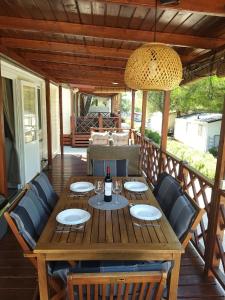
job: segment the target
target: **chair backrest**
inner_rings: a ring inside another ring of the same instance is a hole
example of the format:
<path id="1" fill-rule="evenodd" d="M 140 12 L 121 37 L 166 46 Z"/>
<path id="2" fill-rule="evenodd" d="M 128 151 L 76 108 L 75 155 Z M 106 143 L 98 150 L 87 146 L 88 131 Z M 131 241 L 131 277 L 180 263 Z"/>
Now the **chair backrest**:
<path id="1" fill-rule="evenodd" d="M 128 176 L 128 160 L 124 159 L 122 160 L 92 160 L 93 177 L 94 176 L 105 176 L 107 167 L 108 165 L 110 168 L 110 175 L 113 176 Z"/>
<path id="2" fill-rule="evenodd" d="M 131 176 L 136 176 L 140 175 L 140 170 L 139 166 L 140 158 L 140 145 L 118 146 L 114 146 L 94 145 L 90 145 L 87 150 L 87 171 L 88 175 L 93 175 L 92 164 L 92 160 L 120 160 L 127 159 L 128 161 L 128 175 Z"/>
<path id="3" fill-rule="evenodd" d="M 44 206 L 49 215 L 50 214 L 54 207 L 58 199 L 58 196 L 54 190 L 48 178 L 44 172 L 42 172 L 36 176 L 30 183 L 31 189 L 34 190 L 39 197 L 42 202 L 43 208 Z"/>
<path id="4" fill-rule="evenodd" d="M 162 210 L 163 210 L 164 214 L 168 217 L 175 202 L 177 198 L 181 195 L 182 195 L 182 189 L 178 181 L 173 177 L 164 171 L 159 177 L 158 181 L 154 189 L 153 193 L 158 201 Z"/>
<path id="5" fill-rule="evenodd" d="M 161 272 L 154 271 L 150 272 L 141 272 L 125 273 L 121 272 L 117 273 L 95 273 L 73 274 L 69 274 L 68 279 L 68 292 L 69 300 L 80 300 L 84 299 L 89 300 L 124 299 L 137 299 L 137 294 L 139 300 L 160 300 L 162 296 L 163 291 L 167 276 L 166 272 Z"/>
<path id="6" fill-rule="evenodd" d="M 168 219 L 172 227 L 183 246 L 185 248 L 190 240 L 193 233 L 196 229 L 202 218 L 202 216 L 205 211 L 199 207 L 193 199 L 192 199 L 185 193 L 178 197 L 175 202 L 173 206 Z"/>

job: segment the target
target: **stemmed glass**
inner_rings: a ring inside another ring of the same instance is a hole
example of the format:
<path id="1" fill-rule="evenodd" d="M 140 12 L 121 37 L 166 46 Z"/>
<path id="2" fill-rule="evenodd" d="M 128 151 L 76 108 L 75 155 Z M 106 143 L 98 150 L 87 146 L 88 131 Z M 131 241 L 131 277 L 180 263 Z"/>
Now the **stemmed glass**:
<path id="1" fill-rule="evenodd" d="M 117 180 L 116 179 L 113 183 L 113 187 L 112 189 L 114 194 L 116 194 L 116 199 L 115 204 L 118 204 L 118 196 L 122 191 L 122 185 L 121 181 Z"/>
<path id="2" fill-rule="evenodd" d="M 99 195 L 103 194 L 104 190 L 104 185 L 102 180 L 96 180 L 94 186 L 94 190 L 97 195 L 98 195 L 98 199 L 97 204 L 100 205 L 102 204 L 101 196 Z"/>

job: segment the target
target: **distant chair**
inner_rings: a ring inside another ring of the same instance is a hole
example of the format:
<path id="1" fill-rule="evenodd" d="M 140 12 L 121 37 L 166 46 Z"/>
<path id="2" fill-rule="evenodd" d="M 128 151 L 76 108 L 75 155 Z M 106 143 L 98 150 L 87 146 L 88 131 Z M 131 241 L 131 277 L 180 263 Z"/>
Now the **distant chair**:
<path id="1" fill-rule="evenodd" d="M 120 160 L 95 160 L 95 158 L 92 162 L 93 176 L 105 176 L 107 167 L 108 165 L 110 168 L 110 175 L 113 176 L 128 176 L 128 160 L 124 159 Z"/>
<path id="2" fill-rule="evenodd" d="M 154 188 L 153 193 L 158 201 L 162 210 L 163 210 L 164 214 L 168 217 L 175 202 L 177 198 L 181 195 L 182 195 L 182 189 L 178 181 L 173 177 L 169 174 L 165 172 L 163 172 L 159 177 L 158 181 Z"/>
<path id="3" fill-rule="evenodd" d="M 68 294 L 69 300 L 79 300 L 84 299 L 89 300 L 96 299 L 100 300 L 123 299 L 125 300 L 130 299 L 137 299 L 137 295 L 139 300 L 159 300 L 161 299 L 167 275 L 166 272 L 153 271 L 151 272 L 145 272 L 123 273 L 121 272 L 117 273 L 113 273 L 71 274 L 68 277 Z"/>

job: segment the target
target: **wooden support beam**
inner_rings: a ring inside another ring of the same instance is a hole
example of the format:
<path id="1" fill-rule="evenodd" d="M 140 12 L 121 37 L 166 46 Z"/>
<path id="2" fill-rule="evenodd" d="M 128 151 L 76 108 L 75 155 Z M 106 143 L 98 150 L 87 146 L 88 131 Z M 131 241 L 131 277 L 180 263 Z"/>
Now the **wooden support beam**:
<path id="1" fill-rule="evenodd" d="M 63 138 L 63 112 L 62 95 L 62 87 L 63 86 L 59 85 L 59 108 L 60 124 L 60 145 L 61 155 L 62 157 L 64 153 Z"/>
<path id="2" fill-rule="evenodd" d="M 225 11 L 224 0 L 218 0 L 214 1 L 208 0 L 184 0 L 180 1 L 179 0 L 177 4 L 168 4 L 166 5 L 160 4 L 159 0 L 157 0 L 158 2 L 157 4 L 158 8 L 163 9 L 167 9 L 171 10 L 188 12 L 195 13 L 200 13 L 198 14 L 217 16 L 224 17 L 225 15 Z M 104 2 L 124 5 L 143 6 L 149 8 L 155 8 L 156 4 L 155 0 L 99 0 L 97 1 Z M 95 0 L 91 0 L 92 2 Z"/>
<path id="3" fill-rule="evenodd" d="M 165 93 L 164 91 L 164 97 L 163 114 L 162 122 L 161 139 L 161 151 L 166 151 L 167 141 L 168 126 L 169 120 L 170 101 L 170 91 L 166 91 Z"/>
<path id="4" fill-rule="evenodd" d="M 3 90 L 1 72 L 1 64 L 0 66 L 0 194 L 7 196 L 8 191 L 7 184 L 7 176 L 6 163 L 5 144 L 5 138 L 4 121 L 3 98 Z"/>
<path id="5" fill-rule="evenodd" d="M 134 129 L 134 119 L 135 105 L 135 92 L 137 91 L 133 90 L 132 91 L 132 99 L 131 114 L 131 129 Z"/>
<path id="6" fill-rule="evenodd" d="M 145 127 L 146 119 L 147 103 L 148 93 L 147 91 L 143 91 L 142 106 L 142 113 L 141 128 L 141 134 L 143 138 L 145 134 Z"/>
<path id="7" fill-rule="evenodd" d="M 46 21 L 34 19 L 29 19 L 12 17 L 0 16 L 0 27 L 6 29 L 13 29 L 25 31 L 29 30 L 40 33 L 41 32 L 65 34 L 85 36 L 102 38 L 107 39 L 112 39 L 145 43 L 152 42 L 154 39 L 154 31 L 146 31 L 140 30 L 100 26 L 93 25 L 79 24 L 68 22 L 50 21 Z M 225 44 L 225 40 L 216 38 L 210 38 L 203 36 L 197 36 L 181 34 L 161 32 L 157 32 L 156 41 L 162 43 L 173 45 L 197 48 L 208 49 L 217 48 Z"/>
<path id="8" fill-rule="evenodd" d="M 52 162 L 52 142 L 51 125 L 51 112 L 50 95 L 50 83 L 48 79 L 45 80 L 46 94 L 46 111 L 47 129 L 47 139 L 48 157 L 48 165 L 51 166 Z"/>
<path id="9" fill-rule="evenodd" d="M 79 72 L 79 74 L 86 73 L 97 72 L 100 74 L 103 72 L 105 72 L 105 74 L 115 74 L 119 76 L 124 75 L 124 69 L 106 68 L 99 66 L 94 66 L 74 65 L 70 65 L 69 69 L 68 66 L 68 64 L 62 63 L 55 63 L 45 62 L 43 65 L 43 62 L 35 62 L 35 65 L 39 67 L 47 72 L 50 70 L 53 71 L 53 70 L 63 72 L 61 71 L 65 71 L 69 73 L 74 73 Z"/>
<path id="10" fill-rule="evenodd" d="M 62 63 L 71 65 L 100 67 L 104 68 L 119 69 L 125 69 L 126 64 L 125 60 L 118 59 L 120 60 L 112 59 L 107 59 L 91 57 L 81 57 L 69 55 L 61 54 L 56 54 L 54 53 L 50 54 L 31 52 L 27 52 L 21 51 L 21 55 L 27 60 L 32 61 L 30 62 L 34 64 L 37 62 L 45 62 Z"/>
<path id="11" fill-rule="evenodd" d="M 77 44 L 65 43 L 54 42 L 38 40 L 17 39 L 13 38 L 0 38 L 3 44 L 10 48 L 17 48 L 26 49 L 41 50 L 55 52 L 59 52 L 79 54 L 83 54 L 91 56 L 99 57 L 115 57 L 123 59 L 127 59 L 132 52 L 131 50 L 112 48 L 99 47 L 93 46 L 89 46 Z"/>
<path id="12" fill-rule="evenodd" d="M 169 119 L 170 101 L 170 91 L 166 91 L 165 93 L 164 91 L 164 96 L 163 115 L 162 122 L 161 139 L 160 150 L 159 167 L 159 173 L 161 173 L 162 172 L 164 152 L 166 152 L 167 140 L 168 127 Z"/>
<path id="13" fill-rule="evenodd" d="M 207 246 L 205 252 L 205 272 L 210 275 L 210 269 L 219 267 L 219 262 L 220 262 L 217 250 L 218 248 L 216 241 L 217 235 L 223 239 L 224 228 L 221 228 L 222 220 L 220 223 L 219 217 L 220 209 L 221 201 L 220 203 L 221 195 L 221 186 L 220 188 L 221 180 L 225 180 L 225 100 L 224 98 L 223 115 L 221 125 L 220 138 L 217 161 L 215 177 L 214 184 L 212 191 L 209 218 L 208 231 L 206 243 Z"/>

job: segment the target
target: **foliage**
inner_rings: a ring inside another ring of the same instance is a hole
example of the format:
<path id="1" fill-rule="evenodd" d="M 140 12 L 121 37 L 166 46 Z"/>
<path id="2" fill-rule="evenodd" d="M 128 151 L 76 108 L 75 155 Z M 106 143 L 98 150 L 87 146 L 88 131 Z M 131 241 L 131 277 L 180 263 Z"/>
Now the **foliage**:
<path id="1" fill-rule="evenodd" d="M 208 150 L 210 154 L 211 153 L 214 157 L 217 157 L 218 153 L 218 147 L 213 147 Z"/>
<path id="2" fill-rule="evenodd" d="M 180 159 L 184 161 L 187 161 L 190 165 L 191 166 L 210 179 L 214 179 L 216 166 L 216 160 L 211 153 L 204 153 L 200 151 L 196 150 L 193 149 L 183 144 L 173 140 L 168 139 L 167 146 L 167 151 L 173 154 Z"/>
<path id="3" fill-rule="evenodd" d="M 147 137 L 157 144 L 160 144 L 161 137 L 160 137 L 159 133 L 148 129 L 145 129 L 145 136 Z"/>
<path id="4" fill-rule="evenodd" d="M 172 91 L 171 96 L 171 105 L 170 110 L 176 110 L 178 114 L 182 113 L 183 114 L 187 113 L 191 111 L 212 112 L 222 112 L 223 103 L 224 99 L 225 87 L 225 78 L 220 78 L 216 76 L 212 76 L 210 77 L 204 78 L 193 83 L 183 86 L 177 88 Z"/>

